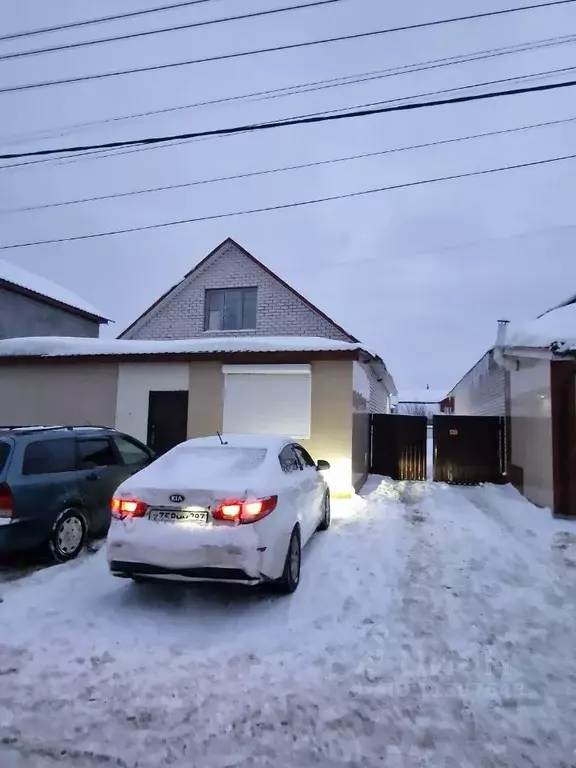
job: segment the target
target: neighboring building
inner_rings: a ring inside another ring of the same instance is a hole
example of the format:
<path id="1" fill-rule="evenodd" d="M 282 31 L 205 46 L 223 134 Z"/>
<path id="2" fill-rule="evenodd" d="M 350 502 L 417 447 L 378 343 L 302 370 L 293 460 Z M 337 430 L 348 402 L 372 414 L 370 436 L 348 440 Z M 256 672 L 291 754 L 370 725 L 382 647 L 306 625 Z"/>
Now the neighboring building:
<path id="1" fill-rule="evenodd" d="M 559 516 L 576 516 L 576 295 L 526 325 L 508 327 L 506 321 L 500 321 L 496 344 L 462 380 L 453 390 L 455 413 L 477 415 L 504 415 L 509 417 L 509 435 L 511 450 L 510 480 L 526 497 L 539 506 L 547 507 Z"/>
<path id="2" fill-rule="evenodd" d="M 506 416 L 508 412 L 509 384 L 509 372 L 497 363 L 495 359 L 495 348 L 491 347 L 484 355 L 462 378 L 448 394 L 448 406 L 454 415 L 499 416 Z"/>
<path id="3" fill-rule="evenodd" d="M 46 336 L 98 337 L 100 325 L 109 322 L 99 312 L 75 294 L 42 277 L 27 271 L 11 263 L 0 260 L 0 339 L 5 338 Z"/>
<path id="4" fill-rule="evenodd" d="M 441 404 L 446 399 L 446 391 L 442 390 L 433 390 L 426 388 L 427 389 L 416 391 L 409 391 L 401 390 L 398 395 L 397 400 L 397 404 L 395 409 L 398 414 L 406 415 L 427 416 L 430 420 L 434 415 L 442 412 Z"/>
<path id="5" fill-rule="evenodd" d="M 391 398 L 396 394 L 394 383 L 381 358 L 363 347 L 360 342 L 235 242 L 228 238 L 149 308 L 117 340 L 85 342 L 63 339 L 0 342 L 0 423 L 14 420 L 29 423 L 100 423 L 119 427 L 162 451 L 187 438 L 222 432 L 279 433 L 303 440 L 315 457 L 332 462 L 331 485 L 337 494 L 359 486 L 369 470 L 369 413 L 390 413 Z M 81 397 L 70 397 L 70 393 L 82 392 Z"/>

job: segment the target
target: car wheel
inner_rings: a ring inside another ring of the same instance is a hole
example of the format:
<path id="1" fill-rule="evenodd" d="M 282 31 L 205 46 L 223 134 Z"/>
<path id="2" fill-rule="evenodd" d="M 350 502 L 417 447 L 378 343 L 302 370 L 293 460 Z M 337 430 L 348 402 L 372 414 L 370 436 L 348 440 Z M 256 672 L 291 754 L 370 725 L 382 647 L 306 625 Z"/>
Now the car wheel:
<path id="1" fill-rule="evenodd" d="M 48 544 L 49 554 L 54 561 L 60 563 L 66 562 L 73 559 L 78 556 L 86 541 L 87 531 L 87 527 L 85 519 L 83 515 L 78 509 L 65 509 L 55 522 Z"/>
<path id="2" fill-rule="evenodd" d="M 296 526 L 292 532 L 285 561 L 282 575 L 275 583 L 276 590 L 281 593 L 286 594 L 293 593 L 297 588 L 300 580 L 301 558 L 301 541 L 299 528 Z"/>
<path id="3" fill-rule="evenodd" d="M 317 528 L 318 531 L 324 531 L 330 527 L 331 519 L 330 494 L 327 492 L 324 498 L 323 503 L 323 509 L 322 518 Z"/>

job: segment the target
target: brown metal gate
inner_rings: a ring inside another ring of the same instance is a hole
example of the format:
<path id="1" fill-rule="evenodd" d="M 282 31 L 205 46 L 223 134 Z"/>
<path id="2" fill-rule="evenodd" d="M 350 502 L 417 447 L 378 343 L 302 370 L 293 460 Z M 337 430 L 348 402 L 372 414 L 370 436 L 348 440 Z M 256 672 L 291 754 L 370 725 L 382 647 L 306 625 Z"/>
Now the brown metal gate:
<path id="1" fill-rule="evenodd" d="M 474 485 L 485 482 L 496 483 L 508 483 L 508 433 L 506 419 L 502 417 L 474 416 L 434 415 L 433 420 L 434 452 L 434 480 L 453 484 Z"/>
<path id="2" fill-rule="evenodd" d="M 412 416 L 393 414 L 372 414 L 371 419 L 371 473 L 390 477 L 396 480 L 426 480 L 426 462 L 427 420 L 426 416 Z"/>

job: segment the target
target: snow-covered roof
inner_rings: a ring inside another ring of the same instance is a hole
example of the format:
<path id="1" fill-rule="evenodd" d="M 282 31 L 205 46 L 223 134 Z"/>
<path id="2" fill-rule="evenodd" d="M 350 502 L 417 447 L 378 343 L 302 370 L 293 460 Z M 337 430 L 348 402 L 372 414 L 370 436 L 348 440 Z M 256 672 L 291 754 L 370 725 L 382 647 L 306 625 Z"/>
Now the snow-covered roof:
<path id="1" fill-rule="evenodd" d="M 447 397 L 447 390 L 439 390 L 425 389 L 423 390 L 400 390 L 398 396 L 398 403 L 439 403 Z"/>
<path id="2" fill-rule="evenodd" d="M 12 263 L 0 259 L 0 282 L 4 281 L 15 286 L 32 292 L 43 298 L 51 300 L 102 319 L 106 319 L 104 315 L 73 292 L 41 276 L 26 270 Z"/>
<path id="3" fill-rule="evenodd" d="M 101 355 L 210 354 L 244 352 L 249 353 L 274 352 L 346 352 L 363 351 L 376 358 L 376 354 L 367 349 L 359 343 L 351 343 L 316 337 L 253 337 L 209 338 L 160 341 L 156 340 L 132 340 L 89 338 L 55 337 L 29 337 L 0 340 L 0 357 L 19 356 L 42 357 L 88 356 Z"/>
<path id="4" fill-rule="evenodd" d="M 239 448 L 260 448 L 275 451 L 280 449 L 289 442 L 295 442 L 292 438 L 274 435 L 236 434 L 222 434 L 222 439 L 228 447 Z M 191 439 L 180 445 L 188 445 L 192 447 L 210 447 L 222 445 L 220 438 L 216 435 L 212 436 Z"/>
<path id="5" fill-rule="evenodd" d="M 576 304 L 569 304 L 550 311 L 536 319 L 522 325 L 509 327 L 506 339 L 506 347 L 524 347 L 549 348 L 553 345 L 571 348 L 576 347 Z"/>

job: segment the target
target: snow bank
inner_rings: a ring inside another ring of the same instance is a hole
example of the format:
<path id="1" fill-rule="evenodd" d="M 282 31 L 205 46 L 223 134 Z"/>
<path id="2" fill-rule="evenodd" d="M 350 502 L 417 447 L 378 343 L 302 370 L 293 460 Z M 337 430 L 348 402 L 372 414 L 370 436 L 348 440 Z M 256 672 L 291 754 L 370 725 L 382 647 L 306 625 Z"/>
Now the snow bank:
<path id="1" fill-rule="evenodd" d="M 348 351 L 363 350 L 375 357 L 375 353 L 371 352 L 358 343 L 343 342 L 317 337 L 247 337 L 192 339 L 161 341 L 155 340 L 131 340 L 60 337 L 27 337 L 29 338 L 8 339 L 0 341 L 0 356 L 43 356 L 124 355 L 186 353 L 192 354 L 238 352 L 319 351 Z"/>
<path id="2" fill-rule="evenodd" d="M 552 344 L 566 345 L 570 348 L 576 347 L 576 304 L 571 304 L 551 311 L 534 320 L 518 327 L 512 326 L 508 329 L 506 340 L 506 347 L 526 347 L 549 348 Z"/>
<path id="3" fill-rule="evenodd" d="M 87 302 L 71 291 L 62 287 L 48 279 L 23 269 L 10 262 L 0 259 L 0 279 L 29 290 L 67 305 L 100 317 L 104 317 L 104 315 Z"/>
<path id="4" fill-rule="evenodd" d="M 573 766 L 576 746 L 574 681 L 576 677 L 576 569 L 567 554 L 576 548 L 576 526 L 535 508 L 509 487 L 457 488 L 433 483 L 398 483 L 371 477 L 364 498 L 333 504 L 333 527 L 305 547 L 300 589 L 290 598 L 277 598 L 255 591 L 156 584 L 144 589 L 109 576 L 103 552 L 2 586 L 0 614 L 0 742 L 19 755 L 57 760 L 59 768 L 94 766 L 208 768 L 291 766 L 326 768 L 381 765 L 406 768 Z"/>

